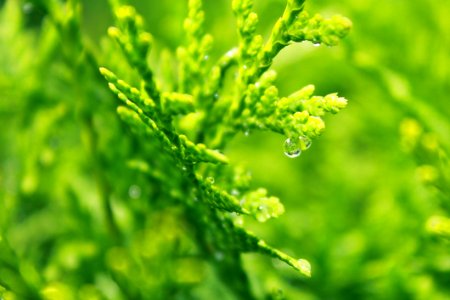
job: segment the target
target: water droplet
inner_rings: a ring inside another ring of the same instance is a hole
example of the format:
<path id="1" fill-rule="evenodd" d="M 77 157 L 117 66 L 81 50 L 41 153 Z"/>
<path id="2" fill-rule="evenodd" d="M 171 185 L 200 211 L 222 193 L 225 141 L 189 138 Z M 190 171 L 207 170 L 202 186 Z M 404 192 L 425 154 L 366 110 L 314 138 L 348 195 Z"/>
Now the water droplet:
<path id="1" fill-rule="evenodd" d="M 182 170 L 185 171 L 187 170 L 187 167 L 186 166 L 182 166 Z"/>
<path id="2" fill-rule="evenodd" d="M 308 276 L 311 276 L 311 265 L 308 260 L 303 259 L 299 259 L 297 262 L 296 267 L 304 274 Z"/>
<path id="3" fill-rule="evenodd" d="M 214 93 L 213 97 L 215 100 L 219 99 L 219 94 L 218 93 Z"/>
<path id="4" fill-rule="evenodd" d="M 254 84 L 255 88 L 259 89 L 261 85 L 259 81 Z"/>
<path id="5" fill-rule="evenodd" d="M 247 65 L 243 65 L 243 69 L 246 70 L 248 69 L 248 66 Z"/>
<path id="6" fill-rule="evenodd" d="M 139 186 L 135 185 L 131 185 L 129 188 L 128 193 L 129 197 L 133 199 L 136 199 L 140 197 L 141 195 L 141 188 Z"/>
<path id="7" fill-rule="evenodd" d="M 298 157 L 301 153 L 301 151 L 298 139 L 295 139 L 287 138 L 284 144 L 284 152 L 287 157 L 292 158 Z"/>
<path id="8" fill-rule="evenodd" d="M 318 43 L 313 43 L 313 46 L 316 47 L 320 46 L 322 44 Z"/>
<path id="9" fill-rule="evenodd" d="M 218 261 L 222 261 L 224 258 L 224 254 L 222 252 L 218 251 L 214 253 L 214 258 Z"/>
<path id="10" fill-rule="evenodd" d="M 236 189 L 232 189 L 231 191 L 231 195 L 236 196 L 238 196 L 240 194 L 238 190 Z"/>
<path id="11" fill-rule="evenodd" d="M 208 57 L 210 56 L 206 55 L 202 58 L 206 61 L 210 58 Z"/>
<path id="12" fill-rule="evenodd" d="M 238 213 L 231 213 L 230 216 L 234 225 L 239 226 L 243 226 L 244 222 L 243 217 Z"/>
<path id="13" fill-rule="evenodd" d="M 237 226 L 242 226 L 244 225 L 244 221 L 242 217 L 240 216 L 239 216 L 234 219 L 233 220 L 233 224 Z"/>
<path id="14" fill-rule="evenodd" d="M 271 218 L 272 217 L 267 206 L 265 205 L 259 205 L 255 214 L 256 219 L 260 222 L 264 222 Z"/>
<path id="15" fill-rule="evenodd" d="M 299 138 L 301 146 L 301 149 L 304 150 L 309 149 L 312 143 L 311 139 L 305 136 L 303 136 L 299 137 Z"/>
<path id="16" fill-rule="evenodd" d="M 30 2 L 28 2 L 24 4 L 22 8 L 23 13 L 28 14 L 32 13 L 34 9 L 34 4 Z"/>
<path id="17" fill-rule="evenodd" d="M 214 184 L 215 181 L 213 177 L 209 176 L 211 177 L 208 177 L 206 178 L 207 182 L 211 183 L 209 184 Z"/>
<path id="18" fill-rule="evenodd" d="M 227 57 L 231 58 L 236 55 L 236 54 L 238 51 L 238 49 L 236 48 L 232 48 L 234 49 L 229 50 L 226 54 Z"/>
<path id="19" fill-rule="evenodd" d="M 244 131 L 244 135 L 247 137 L 248 137 L 250 133 L 248 129 Z"/>

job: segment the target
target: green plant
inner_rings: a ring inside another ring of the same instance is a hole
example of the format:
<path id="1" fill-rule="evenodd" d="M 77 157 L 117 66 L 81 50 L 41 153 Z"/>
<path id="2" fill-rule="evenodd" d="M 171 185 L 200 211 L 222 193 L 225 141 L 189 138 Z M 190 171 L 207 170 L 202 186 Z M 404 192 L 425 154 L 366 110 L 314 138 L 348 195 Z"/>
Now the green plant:
<path id="1" fill-rule="evenodd" d="M 234 0 L 231 5 L 237 21 L 239 44 L 215 61 L 211 52 L 213 37 L 204 33 L 201 0 L 189 0 L 188 16 L 184 23 L 187 43 L 176 50 L 176 61 L 169 52 L 162 52 L 160 66 L 151 68 L 148 59 L 152 36 L 144 30 L 143 20 L 132 7 L 117 1 L 110 1 L 117 26 L 107 31 L 117 42 L 123 54 L 111 43 L 104 41 L 100 50 L 93 48 L 82 31 L 79 1 L 44 1 L 34 3 L 44 17 L 41 24 L 27 24 L 17 2 L 7 1 L 2 11 L 2 24 L 13 24 L 2 36 L 14 50 L 11 61 L 23 60 L 2 84 L 16 84 L 18 79 L 28 87 L 19 91 L 17 107 L 4 105 L 8 109 L 24 113 L 10 119 L 28 136 L 11 152 L 24 151 L 25 161 L 11 160 L 21 170 L 15 176 L 19 186 L 2 192 L 0 244 L 0 292 L 5 299 L 77 299 L 148 299 L 192 296 L 191 287 L 209 279 L 213 285 L 223 285 L 238 298 L 250 299 L 254 296 L 241 261 L 241 253 L 258 252 L 283 261 L 307 277 L 311 275 L 310 263 L 304 259 L 298 260 L 274 248 L 244 228 L 245 215 L 262 222 L 277 217 L 285 211 L 281 202 L 264 188 L 253 188 L 249 174 L 243 167 L 231 165 L 225 155 L 227 143 L 239 132 L 265 130 L 286 136 L 284 151 L 288 157 L 298 157 L 326 127 L 321 117 L 328 112 L 335 113 L 346 106 L 347 101 L 333 93 L 322 97 L 313 95 L 315 86 L 309 85 L 288 96 L 279 96 L 275 83 L 276 73 L 270 68 L 274 59 L 282 49 L 292 43 L 305 41 L 332 46 L 348 33 L 351 24 L 348 19 L 338 16 L 327 19 L 306 13 L 303 0 L 289 0 L 282 15 L 275 24 L 266 42 L 256 31 L 258 16 L 252 10 L 253 0 Z M 99 66 L 109 88 L 122 103 L 116 111 L 135 133 L 131 133 L 114 115 L 115 102 L 98 73 Z M 267 298 L 283 297 L 276 291 L 263 291 Z M 213 265 L 217 275 L 203 275 Z M 25 29 L 38 30 L 38 40 Z M 38 46 L 35 53 L 27 48 L 34 43 Z M 37 69 L 35 73 L 28 72 L 30 67 Z"/>
<path id="2" fill-rule="evenodd" d="M 201 255 L 212 259 L 223 256 L 223 261 L 216 263 L 223 280 L 238 294 L 247 298 L 251 297 L 240 262 L 239 254 L 243 252 L 261 252 L 284 261 L 305 275 L 310 276 L 310 264 L 305 260 L 296 260 L 269 246 L 242 227 L 242 215 L 250 215 L 262 222 L 283 213 L 284 209 L 278 198 L 268 195 L 264 187 L 251 191 L 248 177 L 227 166 L 227 158 L 217 151 L 207 148 L 205 144 L 222 150 L 230 138 L 240 130 L 270 130 L 286 135 L 285 154 L 293 158 L 308 148 L 312 139 L 318 136 L 325 128 L 321 117 L 326 112 L 337 112 L 346 105 L 346 100 L 333 93 L 324 97 L 313 96 L 314 87 L 310 85 L 287 97 L 279 97 L 277 88 L 273 85 L 276 75 L 274 71 L 268 70 L 277 53 L 290 43 L 308 41 L 333 46 L 349 31 L 350 21 L 337 15 L 331 19 L 324 19 L 317 15 L 311 18 L 303 9 L 303 1 L 289 1 L 281 18 L 277 21 L 267 42 L 263 43 L 263 37 L 256 34 L 257 15 L 252 10 L 252 1 L 233 1 L 233 10 L 236 15 L 240 40 L 239 47 L 229 51 L 214 64 L 209 64 L 209 50 L 212 46 L 212 36 L 203 33 L 203 13 L 200 0 L 189 1 L 189 15 L 183 24 L 187 35 L 187 46 L 178 48 L 178 78 L 171 76 L 166 86 L 173 86 L 173 91 L 162 91 L 146 61 L 147 53 L 151 43 L 151 36 L 143 30 L 141 17 L 129 6 L 116 6 L 115 10 L 118 26 L 109 28 L 109 34 L 117 40 L 130 65 L 136 69 L 141 79 L 141 90 L 131 86 L 106 68 L 99 69 L 107 80 L 110 88 L 125 105 L 118 108 L 119 115 L 137 131 L 160 144 L 158 153 L 153 153 L 154 160 L 159 160 L 160 155 L 171 156 L 180 175 L 178 187 L 171 187 L 171 191 L 180 190 L 179 196 L 173 200 L 186 208 L 186 217 L 193 223 L 198 236 L 197 242 L 201 247 Z M 229 70 L 236 73 L 231 83 L 225 82 Z M 169 179 L 160 178 L 162 186 Z M 237 275 L 229 277 L 231 270 Z"/>

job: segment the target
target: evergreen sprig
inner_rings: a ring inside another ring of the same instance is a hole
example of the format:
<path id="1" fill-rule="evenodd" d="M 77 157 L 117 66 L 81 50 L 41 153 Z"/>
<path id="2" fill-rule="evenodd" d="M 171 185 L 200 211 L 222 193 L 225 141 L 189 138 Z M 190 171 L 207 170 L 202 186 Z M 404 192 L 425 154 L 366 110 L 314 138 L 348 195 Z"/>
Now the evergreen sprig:
<path id="1" fill-rule="evenodd" d="M 104 67 L 99 70 L 107 81 L 110 89 L 124 103 L 117 110 L 120 117 L 137 131 L 149 137 L 150 141 L 158 141 L 162 148 L 175 162 L 181 174 L 191 182 L 191 191 L 198 202 L 186 199 L 182 203 L 188 207 L 191 214 L 198 217 L 205 249 L 219 249 L 232 259 L 226 260 L 229 265 L 239 266 L 239 252 L 260 252 L 283 261 L 307 276 L 311 275 L 310 264 L 305 260 L 297 260 L 269 246 L 263 241 L 244 229 L 237 214 L 249 215 L 261 222 L 281 215 L 285 209 L 277 197 L 269 196 L 265 188 L 250 190 L 247 183 L 232 179 L 240 176 L 233 170 L 219 182 L 214 184 L 214 177 L 220 178 L 228 161 L 226 156 L 212 148 L 223 149 L 230 138 L 237 132 L 252 129 L 269 130 L 285 135 L 290 143 L 286 154 L 307 149 L 312 139 L 320 135 L 325 126 L 321 117 L 327 112 L 335 113 L 346 106 L 347 100 L 332 93 L 323 97 L 313 95 L 314 86 L 309 85 L 286 97 L 279 96 L 275 83 L 276 73 L 269 69 L 274 58 L 280 50 L 292 42 L 310 41 L 331 46 L 348 33 L 351 24 L 348 19 L 341 17 L 324 19 L 318 15 L 311 17 L 304 11 L 304 1 L 289 0 L 282 16 L 276 23 L 267 42 L 257 32 L 258 15 L 253 11 L 253 0 L 234 0 L 231 5 L 236 18 L 240 45 L 226 53 L 212 65 L 208 63 L 213 42 L 212 36 L 204 33 L 204 14 L 201 0 L 189 0 L 188 15 L 184 23 L 187 44 L 177 49 L 178 69 L 176 88 L 170 91 L 161 92 L 151 67 L 147 64 L 147 56 L 153 38 L 143 28 L 143 20 L 131 6 L 114 5 L 117 27 L 112 27 L 107 31 L 118 43 L 128 62 L 140 75 L 142 90 L 132 86 Z M 234 90 L 224 90 L 226 72 L 236 68 Z M 182 122 L 191 122 L 190 127 L 197 131 L 182 133 Z M 220 164 L 215 167 L 205 167 L 199 163 Z M 226 264 L 217 268 L 226 268 Z"/>

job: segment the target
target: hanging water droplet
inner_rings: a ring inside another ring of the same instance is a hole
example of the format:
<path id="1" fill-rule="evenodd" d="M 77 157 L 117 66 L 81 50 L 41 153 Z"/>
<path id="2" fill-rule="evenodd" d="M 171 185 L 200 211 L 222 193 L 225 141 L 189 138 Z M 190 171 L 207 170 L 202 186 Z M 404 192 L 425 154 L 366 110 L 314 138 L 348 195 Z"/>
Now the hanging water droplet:
<path id="1" fill-rule="evenodd" d="M 136 199 L 140 197 L 141 195 L 141 188 L 139 186 L 135 185 L 131 185 L 129 188 L 128 193 L 129 197 L 133 199 Z"/>
<path id="2" fill-rule="evenodd" d="M 214 93 L 213 97 L 215 100 L 219 99 L 219 94 L 218 93 Z"/>
<path id="3" fill-rule="evenodd" d="M 303 150 L 305 150 L 309 149 L 312 143 L 311 139 L 306 136 L 300 136 L 299 138 L 301 146 L 302 151 Z"/>
<path id="4" fill-rule="evenodd" d="M 215 181 L 213 177 L 210 176 L 206 178 L 207 182 L 211 183 L 209 184 L 214 184 Z"/>
<path id="5" fill-rule="evenodd" d="M 229 50 L 226 54 L 227 57 L 231 58 L 236 55 L 236 54 L 238 51 L 238 49 L 236 48 L 232 48 L 234 49 Z"/>
<path id="6" fill-rule="evenodd" d="M 250 131 L 247 123 L 243 123 L 242 125 L 242 129 L 245 136 L 248 137 L 250 133 Z"/>
<path id="7" fill-rule="evenodd" d="M 214 258 L 218 261 L 222 261 L 224 258 L 224 256 L 223 252 L 218 251 L 214 253 Z"/>
<path id="8" fill-rule="evenodd" d="M 287 138 L 284 144 L 284 152 L 287 157 L 292 158 L 298 157 L 301 153 L 301 151 L 298 139 L 295 139 Z"/>
<path id="9" fill-rule="evenodd" d="M 25 14 L 31 14 L 33 11 L 35 7 L 33 3 L 29 2 L 28 2 L 23 5 L 22 10 L 24 13 Z"/>
<path id="10" fill-rule="evenodd" d="M 237 217 L 233 219 L 233 224 L 237 226 L 242 226 L 244 225 L 244 221 L 242 217 L 243 216 L 237 216 Z"/>
<path id="11" fill-rule="evenodd" d="M 269 211 L 269 207 L 266 205 L 260 204 L 256 209 L 256 211 L 253 211 L 254 217 L 260 222 L 264 222 L 271 218 L 272 217 Z"/>
<path id="12" fill-rule="evenodd" d="M 243 218 L 242 217 L 239 213 L 231 213 L 230 216 L 234 225 L 239 226 L 243 226 L 244 222 Z"/>
<path id="13" fill-rule="evenodd" d="M 296 266 L 300 271 L 302 273 L 308 276 L 311 276 L 311 265 L 308 260 L 303 259 L 299 259 L 297 262 Z"/>

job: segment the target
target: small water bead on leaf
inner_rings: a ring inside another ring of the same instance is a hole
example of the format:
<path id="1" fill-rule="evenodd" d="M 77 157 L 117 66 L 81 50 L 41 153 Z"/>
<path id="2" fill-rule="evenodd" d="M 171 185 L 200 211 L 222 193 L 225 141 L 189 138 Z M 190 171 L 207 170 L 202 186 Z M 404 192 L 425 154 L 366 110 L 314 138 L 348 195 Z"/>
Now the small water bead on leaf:
<path id="1" fill-rule="evenodd" d="M 294 139 L 288 138 L 287 138 L 284 143 L 284 152 L 287 157 L 292 158 L 298 157 L 301 153 L 302 150 L 301 149 L 300 144 L 298 139 L 292 138 Z"/>
<path id="2" fill-rule="evenodd" d="M 241 199 L 240 204 L 242 208 L 249 212 L 250 215 L 260 222 L 264 222 L 271 218 L 275 218 L 279 216 L 284 213 L 284 208 L 277 197 L 269 196 L 267 194 L 267 190 L 263 188 L 259 188 L 259 189 L 246 193 L 245 198 Z"/>
<path id="3" fill-rule="evenodd" d="M 140 197 L 142 192 L 141 193 L 141 188 L 137 185 L 131 185 L 129 188 L 128 193 L 129 197 L 133 199 L 136 199 Z"/>
<path id="4" fill-rule="evenodd" d="M 213 177 L 210 176 L 206 178 L 206 181 L 212 185 L 212 183 L 213 185 L 215 181 Z"/>
<path id="5" fill-rule="evenodd" d="M 216 251 L 214 254 L 214 258 L 218 261 L 222 261 L 224 258 L 224 253 L 220 251 Z"/>
<path id="6" fill-rule="evenodd" d="M 239 226 L 242 227 L 244 223 L 243 216 L 238 213 L 232 212 L 234 213 L 230 213 L 230 215 L 229 215 L 232 221 L 235 226 Z"/>
<path id="7" fill-rule="evenodd" d="M 33 3 L 29 2 L 26 3 L 22 6 L 22 10 L 24 14 L 31 14 L 35 8 L 35 5 Z"/>
<path id="8" fill-rule="evenodd" d="M 236 216 L 236 217 L 232 219 L 233 223 L 236 226 L 240 226 L 241 228 L 244 224 L 244 220 L 242 216 Z"/>
<path id="9" fill-rule="evenodd" d="M 311 277 L 311 266 L 310 262 L 304 259 L 299 259 L 296 264 L 296 268 L 303 274 L 309 277 Z"/>
<path id="10" fill-rule="evenodd" d="M 227 57 L 231 58 L 235 56 L 238 52 L 238 49 L 236 48 L 232 48 L 234 49 L 229 50 L 226 54 Z"/>
<path id="11" fill-rule="evenodd" d="M 245 136 L 248 137 L 250 133 L 250 131 L 249 127 L 247 123 L 243 123 L 245 124 L 242 124 L 242 129 Z"/>
<path id="12" fill-rule="evenodd" d="M 320 46 L 322 44 L 318 43 L 313 43 L 313 46 L 316 47 Z"/>
<path id="13" fill-rule="evenodd" d="M 299 138 L 301 149 L 301 150 L 305 150 L 309 149 L 312 143 L 311 139 L 305 136 L 300 136 Z"/>
<path id="14" fill-rule="evenodd" d="M 258 210 L 255 215 L 257 220 L 260 222 L 264 222 L 271 218 L 271 213 L 270 215 L 269 208 L 268 209 L 267 205 L 260 205 L 259 207 L 258 205 Z"/>

